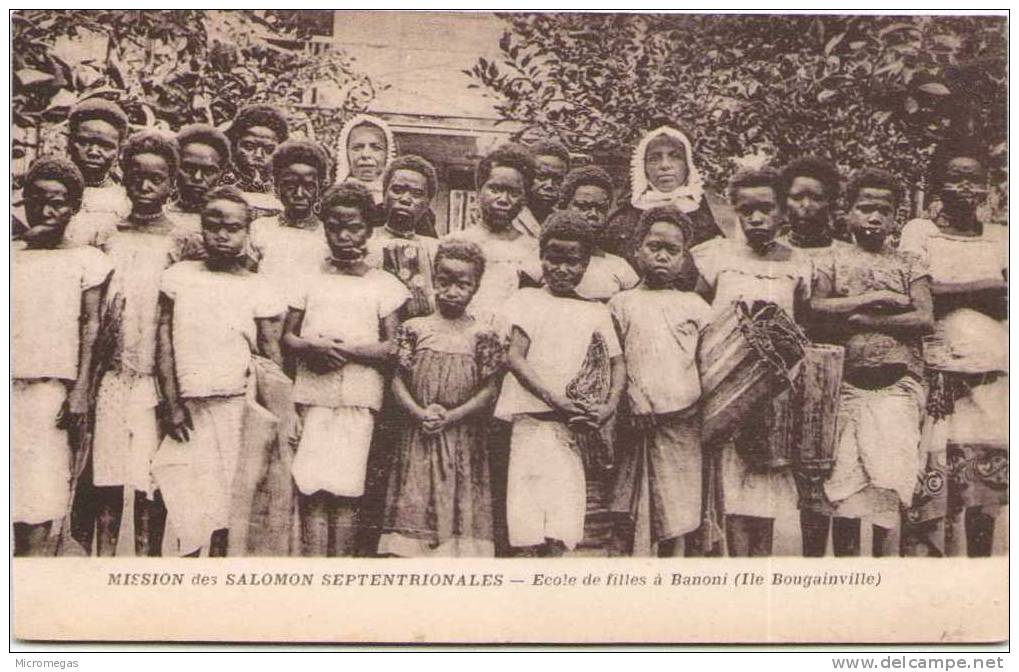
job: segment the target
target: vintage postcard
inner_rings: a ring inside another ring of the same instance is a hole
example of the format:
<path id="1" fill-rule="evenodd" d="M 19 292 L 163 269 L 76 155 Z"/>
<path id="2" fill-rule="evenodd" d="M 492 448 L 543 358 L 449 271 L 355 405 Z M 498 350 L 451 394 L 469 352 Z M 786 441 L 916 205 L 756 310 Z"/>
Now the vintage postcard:
<path id="1" fill-rule="evenodd" d="M 1008 638 L 1008 39 L 1006 14 L 921 15 L 114 9 L 11 12 L 11 528 L 14 638 L 26 641 L 430 643 L 990 643 Z"/>

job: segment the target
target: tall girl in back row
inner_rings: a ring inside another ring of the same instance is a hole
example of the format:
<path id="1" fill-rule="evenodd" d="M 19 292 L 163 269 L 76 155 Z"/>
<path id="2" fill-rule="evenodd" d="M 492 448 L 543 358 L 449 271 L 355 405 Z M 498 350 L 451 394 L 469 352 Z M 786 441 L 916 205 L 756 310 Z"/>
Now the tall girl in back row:
<path id="1" fill-rule="evenodd" d="M 942 145 L 934 159 L 932 181 L 943 208 L 933 219 L 913 219 L 904 227 L 899 248 L 929 257 L 935 313 L 935 336 L 925 353 L 930 374 L 929 422 L 923 437 L 933 468 L 948 470 L 947 502 L 940 503 L 945 512 L 944 538 L 934 542 L 934 551 L 950 555 L 987 556 L 995 546 L 1006 544 L 1007 525 L 995 524 L 1007 520 L 1008 494 L 1008 429 L 1007 228 L 981 220 L 978 211 L 987 197 L 988 159 L 979 152 L 980 142 L 965 138 Z M 919 518 L 926 518 L 924 509 L 913 512 Z"/>

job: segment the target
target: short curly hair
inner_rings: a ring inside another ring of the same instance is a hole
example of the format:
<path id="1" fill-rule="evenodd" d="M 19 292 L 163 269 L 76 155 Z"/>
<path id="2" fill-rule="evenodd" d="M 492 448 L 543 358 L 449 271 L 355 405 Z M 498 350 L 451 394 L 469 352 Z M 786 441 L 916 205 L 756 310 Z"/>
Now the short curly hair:
<path id="1" fill-rule="evenodd" d="M 584 216 L 572 210 L 559 210 L 550 214 L 542 224 L 539 240 L 540 250 L 542 255 L 551 240 L 578 242 L 582 243 L 585 249 L 589 252 L 593 249 L 596 243 L 595 235 Z"/>
<path id="2" fill-rule="evenodd" d="M 469 263 L 475 268 L 475 279 L 479 281 L 484 274 L 486 263 L 486 259 L 481 247 L 472 241 L 456 238 L 451 238 L 440 241 L 433 262 L 433 269 L 437 269 L 441 259 L 452 259 Z"/>
<path id="3" fill-rule="evenodd" d="M 47 180 L 59 182 L 65 186 L 71 200 L 75 205 L 75 212 L 80 208 L 84 187 L 84 181 L 80 171 L 74 163 L 64 157 L 48 156 L 36 160 L 31 164 L 24 178 L 25 192 L 28 193 L 28 187 L 38 181 Z"/>
<path id="4" fill-rule="evenodd" d="M 240 189 L 233 185 L 223 185 L 211 189 L 206 195 L 205 200 L 206 206 L 216 200 L 227 200 L 244 206 L 246 211 L 246 220 L 249 225 L 253 218 L 253 212 L 250 204 Z"/>
<path id="5" fill-rule="evenodd" d="M 507 167 L 517 170 L 522 176 L 526 193 L 530 193 L 536 170 L 534 156 L 530 149 L 523 145 L 515 143 L 507 143 L 497 147 L 479 161 L 476 171 L 476 186 L 480 190 L 490 177 L 493 167 Z"/>
<path id="6" fill-rule="evenodd" d="M 102 120 L 115 127 L 122 142 L 129 129 L 129 121 L 127 115 L 119 105 L 106 99 L 98 97 L 92 97 L 78 103 L 69 111 L 68 118 L 69 130 L 72 135 L 77 132 L 83 122 L 91 120 Z"/>
<path id="7" fill-rule="evenodd" d="M 425 178 L 427 187 L 429 201 L 436 195 L 438 188 L 438 178 L 437 173 L 432 163 L 418 155 L 402 155 L 390 162 L 385 171 L 383 179 L 383 190 L 387 191 L 391 180 L 397 170 L 409 170 L 420 174 Z"/>
<path id="8" fill-rule="evenodd" d="M 365 223 L 368 227 L 372 226 L 371 219 L 374 203 L 374 199 L 370 191 L 362 183 L 349 179 L 339 184 L 336 184 L 328 188 L 320 199 L 320 207 L 322 212 L 336 206 L 351 207 L 357 208 L 361 213 Z"/>
<path id="9" fill-rule="evenodd" d="M 981 138 L 963 135 L 965 136 L 952 137 L 940 143 L 936 148 L 932 157 L 928 173 L 929 188 L 932 193 L 940 191 L 945 181 L 948 164 L 954 159 L 961 158 L 970 158 L 979 162 L 986 173 L 990 166 L 990 158 Z"/>
<path id="10" fill-rule="evenodd" d="M 187 144 L 202 144 L 213 148 L 220 155 L 220 166 L 229 165 L 231 158 L 231 148 L 230 141 L 224 133 L 210 125 L 198 123 L 184 126 L 177 132 L 177 140 L 178 148 L 182 151 Z"/>
<path id="11" fill-rule="evenodd" d="M 782 193 L 787 195 L 794 180 L 798 177 L 807 177 L 815 179 L 821 183 L 826 197 L 834 204 L 838 199 L 840 191 L 840 178 L 836 166 L 829 160 L 815 156 L 807 156 L 794 159 L 781 169 L 781 185 Z"/>
<path id="12" fill-rule="evenodd" d="M 539 139 L 527 145 L 534 157 L 543 156 L 553 156 L 558 158 L 564 162 L 568 170 L 571 164 L 571 159 L 569 151 L 564 144 L 558 141 L 550 139 Z"/>
<path id="13" fill-rule="evenodd" d="M 560 207 L 564 208 L 568 207 L 570 202 L 573 198 L 577 189 L 582 186 L 594 186 L 602 189 L 607 193 L 610 203 L 614 200 L 615 192 L 611 177 L 602 167 L 594 165 L 590 165 L 571 169 L 564 178 L 561 190 Z"/>
<path id="14" fill-rule="evenodd" d="M 287 167 L 296 163 L 308 164 L 316 169 L 320 190 L 324 190 L 330 183 L 331 166 L 332 161 L 328 153 L 319 143 L 303 140 L 287 140 L 278 145 L 271 158 L 272 174 L 278 185 L 280 173 Z"/>
<path id="15" fill-rule="evenodd" d="M 857 170 L 851 175 L 846 188 L 846 204 L 851 209 L 861 191 L 867 188 L 887 190 L 892 193 L 893 203 L 897 207 L 903 198 L 903 187 L 897 178 L 891 173 L 882 169 L 868 167 Z"/>
<path id="16" fill-rule="evenodd" d="M 643 241 L 647 236 L 654 224 L 662 222 L 669 222 L 678 228 L 683 236 L 684 244 L 691 240 L 693 225 L 689 217 L 678 209 L 672 206 L 660 206 L 644 211 L 638 222 L 633 240 L 635 248 L 639 248 Z"/>
<path id="17" fill-rule="evenodd" d="M 244 132 L 253 127 L 261 126 L 271 129 L 276 135 L 279 142 L 285 142 L 289 136 L 288 125 L 284 116 L 277 108 L 269 105 L 259 104 L 243 108 L 238 112 L 226 133 L 232 143 L 236 143 Z"/>
<path id="18" fill-rule="evenodd" d="M 171 179 L 175 179 L 179 165 L 179 148 L 175 137 L 163 131 L 152 129 L 147 129 L 134 134 L 125 141 L 121 149 L 119 160 L 122 169 L 125 173 L 129 172 L 129 165 L 132 158 L 141 154 L 154 154 L 163 158 L 167 163 Z"/>
<path id="19" fill-rule="evenodd" d="M 733 175 L 728 184 L 727 195 L 730 203 L 735 203 L 737 192 L 742 188 L 769 187 L 774 191 L 776 199 L 780 205 L 785 199 L 785 193 L 782 176 L 777 170 L 769 166 L 763 166 L 756 168 L 745 168 L 738 171 Z"/>

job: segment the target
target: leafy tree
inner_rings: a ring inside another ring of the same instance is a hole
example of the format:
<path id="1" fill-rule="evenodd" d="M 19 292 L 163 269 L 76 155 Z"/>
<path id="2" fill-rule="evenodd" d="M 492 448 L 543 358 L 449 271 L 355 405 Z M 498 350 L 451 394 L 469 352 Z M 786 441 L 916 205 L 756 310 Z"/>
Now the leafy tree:
<path id="1" fill-rule="evenodd" d="M 508 26 L 500 42 L 501 62 L 479 59 L 467 73 L 495 102 L 504 117 L 563 140 L 574 150 L 589 153 L 606 162 L 624 163 L 633 142 L 655 117 L 670 116 L 693 130 L 700 168 L 717 188 L 733 172 L 735 158 L 758 155 L 781 163 L 796 155 L 810 153 L 830 157 L 846 173 L 865 164 L 888 168 L 919 189 L 937 142 L 949 132 L 980 129 L 995 157 L 1005 159 L 1007 28 L 1005 18 L 946 16 L 828 16 L 573 14 L 500 14 Z M 1004 181 L 1003 164 L 996 177 Z"/>
<path id="2" fill-rule="evenodd" d="M 331 12 L 315 12 L 251 10 L 219 11 L 175 10 L 29 10 L 13 13 L 13 84 L 12 111 L 15 128 L 14 158 L 33 155 L 45 146 L 63 142 L 59 135 L 69 107 L 79 99 L 97 94 L 119 101 L 135 124 L 178 128 L 184 124 L 198 121 L 220 125 L 230 121 L 240 106 L 266 101 L 286 107 L 298 131 L 330 143 L 337 118 L 365 109 L 376 93 L 368 77 L 355 71 L 348 56 L 335 48 L 314 54 L 304 49 L 303 39 L 324 19 L 331 21 Z M 314 84 L 325 84 L 344 93 L 339 109 L 324 111 L 301 105 L 305 92 Z M 99 53 L 83 59 L 81 54 L 99 45 Z"/>

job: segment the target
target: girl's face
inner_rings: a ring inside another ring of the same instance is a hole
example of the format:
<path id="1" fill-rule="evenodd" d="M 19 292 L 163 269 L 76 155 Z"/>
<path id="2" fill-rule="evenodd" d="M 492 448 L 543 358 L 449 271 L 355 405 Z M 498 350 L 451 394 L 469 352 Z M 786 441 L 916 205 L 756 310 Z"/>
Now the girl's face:
<path id="1" fill-rule="evenodd" d="M 508 227 L 524 205 L 524 200 L 526 196 L 524 179 L 522 174 L 514 168 L 503 166 L 493 166 L 490 175 L 479 191 L 479 200 L 485 223 L 494 230 L 502 230 Z"/>
<path id="2" fill-rule="evenodd" d="M 581 242 L 551 239 L 544 246 L 541 255 L 544 282 L 551 292 L 556 295 L 570 295 L 583 278 L 590 260 L 590 252 Z"/>
<path id="3" fill-rule="evenodd" d="M 560 157 L 552 155 L 541 155 L 535 157 L 536 171 L 532 191 L 532 198 L 547 208 L 554 208 L 559 200 L 562 183 L 568 169 L 567 165 Z"/>
<path id="4" fill-rule="evenodd" d="M 862 188 L 858 194 L 847 215 L 847 221 L 851 234 L 858 245 L 866 250 L 876 251 L 882 248 L 886 238 L 893 233 L 895 225 L 895 204 L 893 191 L 887 189 L 873 188 Z"/>
<path id="5" fill-rule="evenodd" d="M 758 249 L 763 249 L 773 240 L 781 223 L 776 195 L 774 189 L 769 186 L 755 186 L 736 189 L 735 200 L 733 204 L 739 218 L 742 229 L 750 247 Z"/>
<path id="6" fill-rule="evenodd" d="M 199 204 L 203 202 L 206 194 L 211 189 L 217 185 L 222 174 L 222 156 L 211 146 L 203 143 L 192 142 L 181 147 L 180 158 L 180 164 L 177 178 L 181 201 L 188 204 Z"/>
<path id="7" fill-rule="evenodd" d="M 385 195 L 385 205 L 388 222 L 400 230 L 412 228 L 414 224 L 423 215 L 429 204 L 428 184 L 424 175 L 416 171 L 407 169 L 399 169 L 394 172 L 390 180 Z"/>
<path id="8" fill-rule="evenodd" d="M 145 212 L 153 212 L 159 210 L 168 199 L 173 186 L 172 176 L 167 161 L 160 155 L 147 153 L 143 153 L 132 156 L 124 167 L 125 175 L 125 188 L 128 196 L 135 210 Z"/>
<path id="9" fill-rule="evenodd" d="M 433 280 L 436 304 L 439 311 L 444 317 L 453 318 L 462 315 L 476 292 L 479 284 L 478 270 L 473 263 L 459 259 L 441 258 L 436 265 Z"/>
<path id="10" fill-rule="evenodd" d="M 204 245 L 209 257 L 215 259 L 232 259 L 242 255 L 248 236 L 249 221 L 247 208 L 242 204 L 226 199 L 218 199 L 207 203 L 201 215 L 201 223 Z"/>
<path id="11" fill-rule="evenodd" d="M 651 287 L 658 288 L 670 286 L 676 279 L 682 270 L 686 252 L 686 246 L 682 230 L 672 222 L 668 221 L 654 222 L 642 241 L 637 253 L 637 259 L 646 283 Z"/>
<path id="12" fill-rule="evenodd" d="M 307 164 L 294 163 L 283 168 L 280 172 L 277 187 L 280 199 L 287 214 L 292 217 L 300 219 L 307 218 L 312 214 L 313 208 L 319 197 L 319 175 L 315 167 Z"/>
<path id="13" fill-rule="evenodd" d="M 610 195 L 601 187 L 594 185 L 582 185 L 576 188 L 567 208 L 582 215 L 594 231 L 599 231 L 604 227 L 611 203 Z"/>
<path id="14" fill-rule="evenodd" d="M 25 206 L 27 222 L 30 228 L 25 235 L 25 239 L 40 245 L 59 243 L 68 224 L 78 208 L 78 204 L 73 200 L 66 185 L 57 180 L 40 179 L 29 184 L 25 190 Z"/>
<path id="15" fill-rule="evenodd" d="M 667 193 L 673 191 L 686 183 L 689 173 L 686 151 L 684 145 L 672 137 L 661 135 L 648 142 L 644 158 L 644 165 L 646 176 L 655 189 Z"/>
<path id="16" fill-rule="evenodd" d="M 82 173 L 88 183 L 97 183 L 105 179 L 115 160 L 120 147 L 120 136 L 115 126 L 101 119 L 90 119 L 81 123 L 70 139 L 69 148 L 70 157 Z"/>
<path id="17" fill-rule="evenodd" d="M 276 149 L 281 140 L 272 129 L 262 126 L 254 126 L 245 130 L 238 138 L 235 149 L 236 160 L 239 167 L 249 173 L 254 172 L 265 172 L 269 167 L 270 157 Z"/>
<path id="18" fill-rule="evenodd" d="M 385 134 L 382 129 L 370 124 L 364 124 L 353 128 L 348 136 L 347 145 L 348 164 L 353 177 L 364 182 L 370 182 L 379 178 L 385 170 L 388 147 Z"/>
<path id="19" fill-rule="evenodd" d="M 364 257 L 366 244 L 370 234 L 368 226 L 360 209 L 356 207 L 343 205 L 335 205 L 323 210 L 322 217 L 327 243 L 334 258 L 344 261 L 356 261 Z"/>
<path id="20" fill-rule="evenodd" d="M 946 208 L 955 211 L 973 211 L 987 196 L 986 182 L 987 178 L 984 167 L 978 160 L 967 157 L 957 157 L 950 160 L 946 166 L 944 182 L 941 189 L 942 202 Z"/>
<path id="21" fill-rule="evenodd" d="M 831 202 L 825 191 L 823 183 L 816 178 L 805 176 L 796 176 L 790 186 L 786 201 L 786 210 L 790 225 L 796 230 L 815 232 L 828 226 L 831 215 Z"/>

